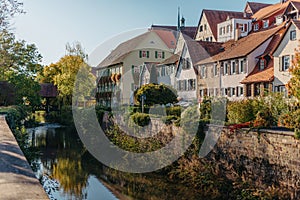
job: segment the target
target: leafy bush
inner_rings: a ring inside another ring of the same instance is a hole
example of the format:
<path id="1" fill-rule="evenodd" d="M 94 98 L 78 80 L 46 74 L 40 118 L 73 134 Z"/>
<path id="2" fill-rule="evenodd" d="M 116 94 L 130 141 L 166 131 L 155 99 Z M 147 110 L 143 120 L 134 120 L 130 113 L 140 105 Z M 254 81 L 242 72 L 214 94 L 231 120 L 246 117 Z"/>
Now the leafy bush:
<path id="1" fill-rule="evenodd" d="M 200 119 L 210 119 L 211 117 L 211 98 L 209 98 L 205 97 L 202 102 L 200 106 Z"/>
<path id="2" fill-rule="evenodd" d="M 132 118 L 133 122 L 139 126 L 143 127 L 148 125 L 150 122 L 150 116 L 149 114 L 141 113 L 133 113 L 135 114 L 131 115 L 131 120 Z"/>
<path id="3" fill-rule="evenodd" d="M 50 112 L 46 117 L 47 121 L 53 123 L 58 123 L 64 125 L 73 125 L 74 123 L 73 118 L 72 107 L 70 106 L 62 106 L 61 110 L 59 111 Z"/>
<path id="4" fill-rule="evenodd" d="M 227 116 L 229 124 L 238 124 L 243 123 L 254 120 L 255 119 L 255 115 L 253 105 L 254 103 L 250 100 L 242 100 L 244 101 L 240 101 L 230 102 L 227 107 L 227 112 L 228 112 Z"/>
<path id="5" fill-rule="evenodd" d="M 169 104 L 173 104 L 178 102 L 177 98 L 177 94 L 176 90 L 175 90 L 170 87 L 166 85 L 160 84 L 155 84 L 151 83 L 151 84 L 144 85 L 136 91 L 135 96 L 136 101 L 141 105 L 141 98 L 143 94 L 144 96 L 145 94 L 146 98 L 144 101 L 145 105 L 151 106 L 157 104 L 164 105 Z"/>
<path id="6" fill-rule="evenodd" d="M 166 108 L 166 112 L 168 116 L 175 116 L 180 117 L 181 115 L 181 111 L 182 113 L 181 108 L 180 106 L 173 106 L 175 107 L 170 107 Z"/>
<path id="7" fill-rule="evenodd" d="M 169 125 L 173 123 L 173 120 L 175 122 L 176 121 L 180 118 L 179 117 L 175 115 L 167 115 L 169 116 L 164 116 L 162 119 L 163 122 L 167 125 Z"/>
<path id="8" fill-rule="evenodd" d="M 24 106 L 11 106 L 9 107 L 1 107 L 0 110 L 0 114 L 4 114 L 6 115 L 6 119 L 11 129 L 15 129 L 17 127 L 21 125 L 22 121 L 26 121 L 25 120 L 29 113 L 29 110 Z"/>

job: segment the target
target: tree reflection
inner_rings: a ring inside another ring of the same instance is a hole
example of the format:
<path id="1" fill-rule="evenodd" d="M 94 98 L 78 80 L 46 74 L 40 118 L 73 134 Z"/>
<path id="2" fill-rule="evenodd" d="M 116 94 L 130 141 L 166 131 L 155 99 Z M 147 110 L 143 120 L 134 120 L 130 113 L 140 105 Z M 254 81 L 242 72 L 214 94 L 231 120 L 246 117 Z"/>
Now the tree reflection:
<path id="1" fill-rule="evenodd" d="M 59 182 L 60 188 L 65 193 L 77 199 L 83 199 L 86 194 L 85 190 L 87 185 L 89 174 L 82 166 L 82 156 L 84 152 L 84 148 L 78 139 L 77 135 L 74 129 L 47 129 L 47 131 L 38 133 L 35 134 L 35 143 L 36 147 L 40 149 L 41 152 L 44 156 L 41 157 L 42 170 L 41 176 L 48 175 Z"/>

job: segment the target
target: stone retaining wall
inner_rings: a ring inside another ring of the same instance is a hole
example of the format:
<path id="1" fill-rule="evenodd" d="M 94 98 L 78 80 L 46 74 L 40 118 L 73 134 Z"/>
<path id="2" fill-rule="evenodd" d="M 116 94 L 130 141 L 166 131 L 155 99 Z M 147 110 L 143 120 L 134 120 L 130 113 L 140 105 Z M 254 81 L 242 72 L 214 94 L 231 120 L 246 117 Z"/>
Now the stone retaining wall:
<path id="1" fill-rule="evenodd" d="M 238 175 L 246 180 L 250 180 L 259 185 L 270 186 L 274 185 L 285 188 L 291 191 L 291 197 L 294 199 L 300 199 L 300 141 L 295 138 L 293 132 L 276 131 L 262 130 L 258 132 L 254 131 L 249 132 L 243 130 L 232 132 L 226 129 L 222 133 L 216 145 L 211 153 L 206 157 L 215 163 L 217 168 L 221 173 L 228 174 L 237 173 Z"/>

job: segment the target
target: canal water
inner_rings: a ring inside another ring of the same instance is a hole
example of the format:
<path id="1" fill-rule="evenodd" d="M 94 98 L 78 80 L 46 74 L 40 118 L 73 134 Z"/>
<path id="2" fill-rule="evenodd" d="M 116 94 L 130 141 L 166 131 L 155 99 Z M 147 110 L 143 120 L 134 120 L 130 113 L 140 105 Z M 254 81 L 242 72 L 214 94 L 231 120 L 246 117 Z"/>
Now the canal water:
<path id="1" fill-rule="evenodd" d="M 92 199 L 114 200 L 118 199 L 115 194 L 103 184 L 103 180 L 91 172 L 90 168 L 101 169 L 101 164 L 89 166 L 89 161 L 85 160 L 88 154 L 80 141 L 75 129 L 69 128 L 63 128 L 56 125 L 46 125 L 48 126 L 39 127 L 28 130 L 29 134 L 29 144 L 36 149 L 38 153 L 33 156 L 30 156 L 30 162 L 37 177 L 41 182 L 50 199 L 66 200 L 73 199 Z"/>
<path id="2" fill-rule="evenodd" d="M 29 134 L 29 145 L 33 148 L 35 153 L 27 157 L 37 177 L 42 184 L 50 199 L 65 200 L 81 199 L 96 200 L 114 200 L 118 199 L 123 200 L 149 200 L 172 200 L 185 199 L 192 200 L 207 199 L 202 197 L 202 191 L 191 188 L 185 184 L 168 181 L 167 175 L 154 173 L 142 174 L 133 174 L 120 172 L 106 167 L 94 158 L 84 147 L 77 133 L 75 128 L 63 127 L 56 125 L 48 125 L 27 130 Z"/>

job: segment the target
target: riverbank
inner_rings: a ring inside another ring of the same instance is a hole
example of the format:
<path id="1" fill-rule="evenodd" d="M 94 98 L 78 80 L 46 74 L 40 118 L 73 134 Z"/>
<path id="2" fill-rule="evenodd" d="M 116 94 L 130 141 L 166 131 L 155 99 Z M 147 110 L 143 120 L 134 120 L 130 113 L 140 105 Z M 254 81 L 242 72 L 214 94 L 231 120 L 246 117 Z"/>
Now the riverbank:
<path id="1" fill-rule="evenodd" d="M 42 187 L 40 183 L 35 176 L 31 168 L 19 146 L 13 134 L 9 128 L 7 124 L 4 116 L 0 116 L 0 173 L 0 199 L 49 199 Z"/>

